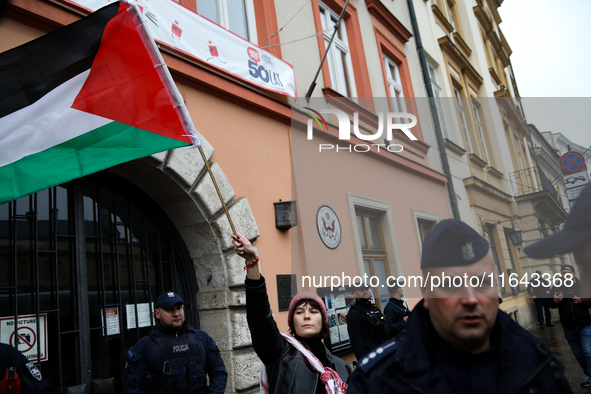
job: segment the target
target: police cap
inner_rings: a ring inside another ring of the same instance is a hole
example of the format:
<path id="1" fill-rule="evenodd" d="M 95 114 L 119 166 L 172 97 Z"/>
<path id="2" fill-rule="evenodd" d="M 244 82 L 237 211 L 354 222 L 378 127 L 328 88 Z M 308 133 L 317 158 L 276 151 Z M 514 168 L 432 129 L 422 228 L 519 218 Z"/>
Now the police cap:
<path id="1" fill-rule="evenodd" d="M 472 228 L 465 223 L 455 219 L 446 219 L 439 222 L 435 227 L 432 232 L 427 235 L 423 243 L 422 250 L 421 265 L 421 269 L 436 267 L 465 266 L 475 263 L 482 259 L 489 251 L 489 242 L 479 234 Z"/>
<path id="2" fill-rule="evenodd" d="M 165 292 L 158 297 L 155 304 L 155 308 L 161 308 L 165 310 L 169 310 L 178 303 L 182 303 L 184 306 L 184 302 L 181 297 L 177 294 L 173 292 Z"/>

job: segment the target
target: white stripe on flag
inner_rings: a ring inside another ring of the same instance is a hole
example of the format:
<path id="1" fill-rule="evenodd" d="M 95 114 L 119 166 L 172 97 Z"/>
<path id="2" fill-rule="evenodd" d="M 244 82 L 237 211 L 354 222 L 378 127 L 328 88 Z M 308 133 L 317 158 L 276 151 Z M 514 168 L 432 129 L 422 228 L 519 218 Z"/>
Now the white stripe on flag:
<path id="1" fill-rule="evenodd" d="M 31 105 L 0 119 L 0 167 L 12 163 L 25 157 L 40 152 L 112 122 L 112 120 L 70 108 L 89 75 L 90 69 L 62 84 Z"/>

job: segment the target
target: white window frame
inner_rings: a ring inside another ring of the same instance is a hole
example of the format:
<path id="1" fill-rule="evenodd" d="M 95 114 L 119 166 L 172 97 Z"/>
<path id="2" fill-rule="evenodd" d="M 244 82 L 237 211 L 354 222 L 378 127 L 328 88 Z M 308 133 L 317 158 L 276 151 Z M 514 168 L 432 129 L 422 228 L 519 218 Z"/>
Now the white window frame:
<path id="1" fill-rule="evenodd" d="M 461 125 L 464 135 L 469 154 L 473 154 L 474 152 L 470 137 L 469 130 L 467 126 L 467 122 L 466 120 L 464 108 L 461 100 L 462 98 L 460 93 L 458 89 L 454 86 L 453 88 L 456 101 L 456 104 L 460 120 Z"/>
<path id="2" fill-rule="evenodd" d="M 433 222 L 435 226 L 439 221 L 439 216 L 433 213 L 413 208 L 412 211 L 413 219 L 415 226 L 416 233 L 419 249 L 419 255 L 423 254 L 422 253 L 422 243 L 418 220 L 421 220 Z"/>
<path id="3" fill-rule="evenodd" d="M 489 165 L 491 164 L 488 150 L 483 129 L 482 124 L 480 117 L 480 107 L 476 104 L 478 103 L 473 102 L 472 105 L 477 127 L 481 141 L 485 160 Z"/>
<path id="4" fill-rule="evenodd" d="M 401 261 L 393 219 L 393 212 L 390 203 L 383 201 L 350 193 L 347 193 L 347 199 L 349 206 L 351 223 L 356 224 L 352 226 L 359 273 L 363 275 L 365 271 L 363 256 L 356 216 L 356 208 L 361 208 L 372 211 L 379 215 L 382 231 L 384 246 L 391 275 L 396 276 L 403 275 Z"/>
<path id="5" fill-rule="evenodd" d="M 392 103 L 393 112 L 406 112 L 406 106 L 404 98 L 404 92 L 402 87 L 398 64 L 384 54 L 383 57 L 384 65 L 386 72 L 388 87 Z M 402 120 L 402 122 L 406 122 L 406 120 Z"/>
<path id="6" fill-rule="evenodd" d="M 245 9 L 246 17 L 246 26 L 248 37 L 248 41 L 252 42 L 253 44 L 258 45 L 258 37 L 256 27 L 256 23 L 254 7 L 254 0 L 244 0 Z M 229 18 L 227 0 L 213 0 L 217 3 L 218 17 L 218 24 L 226 29 L 231 32 Z"/>
<path id="7" fill-rule="evenodd" d="M 448 1 L 447 7 L 448 5 L 449 19 L 450 23 L 453 28 L 453 31 L 457 31 L 453 14 L 453 6 L 454 5 L 450 4 L 449 0 Z"/>
<path id="8" fill-rule="evenodd" d="M 428 61 L 427 60 L 427 64 L 431 83 L 433 89 L 434 97 L 435 104 L 439 118 L 443 138 L 450 138 L 449 131 L 445 114 L 441 92 L 441 87 L 439 86 L 435 66 Z"/>
<path id="9" fill-rule="evenodd" d="M 344 21 L 341 21 L 338 32 L 335 36 L 326 59 L 329 65 L 332 88 L 346 97 L 357 97 L 355 82 L 346 29 Z M 335 21 L 339 19 L 339 15 L 319 0 L 319 10 L 322 22 L 325 46 L 325 50 L 334 31 Z M 336 72 L 340 63 L 336 60 L 344 56 L 344 70 Z M 349 82 L 350 87 L 347 84 L 347 79 Z"/>

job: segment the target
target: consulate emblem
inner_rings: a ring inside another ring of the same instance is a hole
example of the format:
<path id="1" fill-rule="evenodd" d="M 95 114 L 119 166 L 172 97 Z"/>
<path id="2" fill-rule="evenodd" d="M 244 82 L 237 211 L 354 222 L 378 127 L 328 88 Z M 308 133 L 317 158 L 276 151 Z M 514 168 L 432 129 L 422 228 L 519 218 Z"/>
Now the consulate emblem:
<path id="1" fill-rule="evenodd" d="M 335 212 L 330 207 L 323 205 L 318 210 L 316 219 L 318 232 L 323 243 L 330 249 L 335 249 L 340 243 L 342 233 L 339 220 Z"/>

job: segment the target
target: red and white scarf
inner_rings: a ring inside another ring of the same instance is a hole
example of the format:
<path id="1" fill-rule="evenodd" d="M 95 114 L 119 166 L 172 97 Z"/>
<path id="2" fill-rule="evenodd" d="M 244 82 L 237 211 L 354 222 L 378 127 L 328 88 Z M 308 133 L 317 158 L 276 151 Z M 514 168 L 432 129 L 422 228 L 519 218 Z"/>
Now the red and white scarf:
<path id="1" fill-rule="evenodd" d="M 324 367 L 315 355 L 311 352 L 300 342 L 292 336 L 284 333 L 280 334 L 294 347 L 301 352 L 313 369 L 320 373 L 321 382 L 325 385 L 326 393 L 329 394 L 345 394 L 347 390 L 347 384 L 343 382 L 336 371 L 328 367 Z M 268 380 L 266 368 L 264 364 L 261 364 L 260 377 L 260 394 L 269 394 L 269 389 Z"/>

